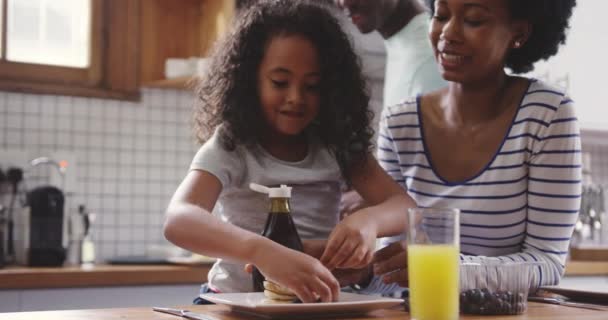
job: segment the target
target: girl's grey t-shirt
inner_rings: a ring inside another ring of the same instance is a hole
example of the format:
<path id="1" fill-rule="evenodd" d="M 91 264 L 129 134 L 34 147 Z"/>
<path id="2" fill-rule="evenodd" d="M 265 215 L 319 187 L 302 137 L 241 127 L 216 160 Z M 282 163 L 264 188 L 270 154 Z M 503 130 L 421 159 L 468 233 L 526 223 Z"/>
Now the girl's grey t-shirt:
<path id="1" fill-rule="evenodd" d="M 302 161 L 288 162 L 275 158 L 259 146 L 238 146 L 232 151 L 225 150 L 221 144 L 217 132 L 199 149 L 192 162 L 190 170 L 205 170 L 219 179 L 223 187 L 222 191 L 213 210 L 213 214 L 224 221 L 255 233 L 261 233 L 265 225 L 270 202 L 267 195 L 252 191 L 248 186 L 252 182 L 268 186 L 288 185 L 292 187 L 291 213 L 301 239 L 327 238 L 339 219 L 340 187 L 343 181 L 339 166 L 329 150 L 318 143 L 311 144 L 306 157 Z M 223 292 L 249 292 L 253 290 L 251 276 L 243 271 L 244 264 L 220 259 L 214 265 L 208 275 L 208 281 L 211 288 Z"/>

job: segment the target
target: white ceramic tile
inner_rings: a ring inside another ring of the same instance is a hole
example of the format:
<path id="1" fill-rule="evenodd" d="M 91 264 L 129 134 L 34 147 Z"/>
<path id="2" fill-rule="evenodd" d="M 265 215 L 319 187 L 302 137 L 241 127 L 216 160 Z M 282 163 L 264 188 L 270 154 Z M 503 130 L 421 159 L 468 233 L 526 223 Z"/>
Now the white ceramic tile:
<path id="1" fill-rule="evenodd" d="M 98 252 L 96 252 L 96 257 L 102 259 L 102 260 L 111 258 L 112 257 L 116 256 L 115 249 L 115 244 L 110 244 L 102 243 L 98 245 L 97 244 L 96 248 Z M 113 232 L 111 237 L 105 237 L 101 239 L 103 240 L 110 241 L 116 238 L 116 237 Z"/>
<path id="2" fill-rule="evenodd" d="M 104 121 L 102 121 L 102 118 L 91 117 L 90 119 L 89 117 L 88 128 L 89 132 L 96 134 L 102 135 L 104 131 Z"/>
<path id="3" fill-rule="evenodd" d="M 105 150 L 103 154 L 102 160 L 105 165 L 114 165 L 118 164 L 118 156 L 115 150 Z"/>
<path id="4" fill-rule="evenodd" d="M 42 117 L 54 117 L 56 114 L 56 105 L 47 100 L 46 99 L 40 106 L 40 112 Z"/>
<path id="5" fill-rule="evenodd" d="M 57 129 L 61 130 L 70 131 L 72 130 L 72 119 L 68 116 L 58 116 L 57 118 L 56 116 L 56 121 Z"/>
<path id="6" fill-rule="evenodd" d="M 23 127 L 23 114 L 8 114 L 6 123 L 8 128 L 21 130 Z"/>
<path id="7" fill-rule="evenodd" d="M 121 182 L 118 186 L 118 192 L 120 196 L 129 196 L 132 194 L 132 190 L 133 188 L 131 184 L 126 182 Z M 133 207 L 133 200 L 129 198 L 124 198 L 126 199 L 121 199 L 121 206 L 120 204 L 121 209 L 124 208 L 129 208 Z M 126 202 L 123 207 L 123 205 L 122 201 Z"/>
<path id="8" fill-rule="evenodd" d="M 37 133 L 33 132 L 25 132 L 24 135 L 23 139 L 24 145 L 27 148 L 34 148 L 38 146 L 39 144 L 39 136 Z"/>
<path id="9" fill-rule="evenodd" d="M 129 165 L 133 164 L 134 160 L 134 158 L 133 153 L 127 151 L 123 151 L 121 152 L 120 153 L 119 160 L 119 164 L 122 166 Z M 132 142 L 127 139 L 124 139 L 121 143 L 121 147 L 129 148 L 132 144 Z M 123 144 L 123 142 L 127 142 Z"/>
<path id="10" fill-rule="evenodd" d="M 90 182 L 86 184 L 87 188 L 87 191 L 92 194 L 101 194 L 102 192 L 102 186 L 100 183 L 96 182 Z"/>
<path id="11" fill-rule="evenodd" d="M 40 140 L 40 144 L 42 147 L 49 148 L 54 148 L 56 139 L 56 135 L 54 131 L 42 131 L 41 133 Z"/>
<path id="12" fill-rule="evenodd" d="M 78 133 L 89 132 L 90 128 L 89 127 L 89 122 L 87 117 L 83 117 L 77 116 L 79 117 L 72 117 L 73 121 L 72 122 L 72 129 Z"/>
<path id="13" fill-rule="evenodd" d="M 117 256 L 127 256 L 131 255 L 131 251 L 132 251 L 130 246 L 123 244 L 128 244 L 127 239 L 126 241 L 127 238 L 124 238 L 125 240 L 121 241 L 126 243 L 117 245 L 115 251 Z M 118 238 L 122 240 L 122 233 L 119 233 L 119 237 Z"/>
<path id="14" fill-rule="evenodd" d="M 162 144 L 157 145 L 159 151 L 152 152 L 148 153 L 148 163 L 153 166 L 160 166 L 164 165 L 164 157 L 163 159 L 164 154 L 162 151 L 162 147 L 161 149 Z"/>
<path id="15" fill-rule="evenodd" d="M 120 136 L 115 133 L 118 131 L 112 131 L 103 135 L 103 145 L 104 149 L 115 149 L 119 148 L 120 144 Z"/>
<path id="16" fill-rule="evenodd" d="M 50 115 L 43 115 L 40 119 L 40 128 L 44 130 L 56 130 L 56 121 L 54 116 Z"/>
<path id="17" fill-rule="evenodd" d="M 110 180 L 106 180 L 103 185 L 102 190 L 103 193 L 107 195 L 111 195 L 118 194 L 118 185 Z M 107 205 L 113 205 L 111 201 L 107 203 L 109 204 Z M 109 172 L 106 173 L 109 174 Z"/>
<path id="18" fill-rule="evenodd" d="M 103 145 L 103 135 L 102 135 L 94 133 L 89 136 L 89 142 L 92 147 L 97 148 L 101 148 Z"/>
<path id="19" fill-rule="evenodd" d="M 85 134 L 72 133 L 73 135 L 73 143 L 75 148 L 83 148 L 88 146 L 88 136 Z"/>
<path id="20" fill-rule="evenodd" d="M 72 146 L 72 144 L 73 134 L 69 132 L 63 131 L 61 131 L 57 133 L 57 144 L 64 146 Z"/>
<path id="21" fill-rule="evenodd" d="M 26 114 L 23 119 L 24 121 L 24 128 L 26 131 L 30 131 L 35 130 L 37 133 L 40 128 L 40 125 L 41 119 L 39 115 L 34 115 Z"/>

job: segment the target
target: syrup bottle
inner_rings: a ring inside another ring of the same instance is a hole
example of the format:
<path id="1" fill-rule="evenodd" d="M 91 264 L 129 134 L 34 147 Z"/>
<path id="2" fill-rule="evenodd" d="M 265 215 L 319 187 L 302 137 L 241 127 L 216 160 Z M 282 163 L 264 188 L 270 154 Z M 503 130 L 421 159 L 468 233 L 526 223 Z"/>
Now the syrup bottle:
<path id="1" fill-rule="evenodd" d="M 303 246 L 290 212 L 291 187 L 283 185 L 277 188 L 271 188 L 253 183 L 251 183 L 250 188 L 255 191 L 268 194 L 270 199 L 270 208 L 265 226 L 262 235 L 288 248 L 299 251 L 303 251 Z M 266 278 L 254 267 L 252 274 L 254 291 L 259 292 L 264 292 L 263 282 Z"/>

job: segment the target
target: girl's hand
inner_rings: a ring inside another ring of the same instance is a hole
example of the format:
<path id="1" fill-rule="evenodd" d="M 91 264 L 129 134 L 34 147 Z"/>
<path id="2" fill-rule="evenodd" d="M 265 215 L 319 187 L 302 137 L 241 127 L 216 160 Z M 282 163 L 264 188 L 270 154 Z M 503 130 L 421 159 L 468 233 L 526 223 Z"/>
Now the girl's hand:
<path id="1" fill-rule="evenodd" d="M 390 283 L 396 283 L 402 287 L 408 287 L 407 255 L 407 251 L 404 243 L 399 241 L 392 243 L 386 247 L 379 250 L 374 254 L 373 265 L 374 274 L 379 275 L 383 275 L 383 282 L 387 284 Z"/>
<path id="2" fill-rule="evenodd" d="M 361 269 L 335 269 L 332 273 L 337 279 L 339 281 L 340 287 L 343 287 L 356 284 L 365 284 L 369 283 L 373 275 L 371 265 L 370 265 Z M 251 264 L 247 264 L 243 267 L 245 272 L 251 274 L 253 271 L 254 266 Z"/>
<path id="3" fill-rule="evenodd" d="M 372 261 L 375 245 L 377 233 L 375 224 L 363 210 L 347 217 L 339 223 L 331 233 L 325 250 L 320 260 L 328 269 L 333 270 L 334 268 L 349 269 L 358 269 L 364 267 Z"/>
<path id="4" fill-rule="evenodd" d="M 319 301 L 326 302 L 338 301 L 340 287 L 338 282 L 331 272 L 316 259 L 306 254 L 283 247 L 281 247 L 279 252 L 276 250 L 264 250 L 256 260 L 256 266 L 266 278 L 290 289 L 296 294 L 301 301 L 306 303 Z"/>

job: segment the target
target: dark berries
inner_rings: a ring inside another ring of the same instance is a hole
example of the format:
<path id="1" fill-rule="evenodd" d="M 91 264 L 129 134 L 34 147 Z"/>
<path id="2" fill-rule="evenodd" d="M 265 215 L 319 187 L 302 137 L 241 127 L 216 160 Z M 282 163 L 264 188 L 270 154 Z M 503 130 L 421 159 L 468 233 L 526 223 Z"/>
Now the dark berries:
<path id="1" fill-rule="evenodd" d="M 472 289 L 461 292 L 460 297 L 460 309 L 462 313 L 489 315 L 502 315 L 519 314 L 524 312 L 526 307 L 526 301 L 523 293 L 518 293 L 516 294 L 510 291 L 506 291 L 490 292 L 487 288 L 481 289 Z"/>

